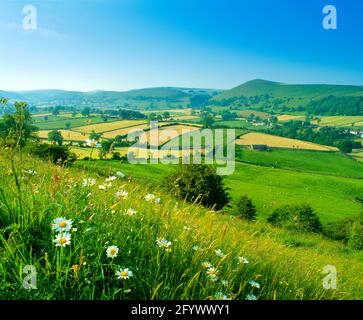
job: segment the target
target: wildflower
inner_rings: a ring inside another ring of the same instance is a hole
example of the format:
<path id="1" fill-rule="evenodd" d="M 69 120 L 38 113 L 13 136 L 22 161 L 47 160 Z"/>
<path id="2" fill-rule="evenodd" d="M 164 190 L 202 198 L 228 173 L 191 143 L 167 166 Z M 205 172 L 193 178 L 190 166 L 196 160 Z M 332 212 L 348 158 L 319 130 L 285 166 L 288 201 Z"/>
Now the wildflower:
<path id="1" fill-rule="evenodd" d="M 198 251 L 199 250 L 199 246 L 195 245 L 191 248 L 195 251 Z"/>
<path id="2" fill-rule="evenodd" d="M 131 208 L 129 208 L 126 212 L 125 214 L 129 216 L 134 216 L 137 212 L 137 211 Z"/>
<path id="3" fill-rule="evenodd" d="M 246 297 L 246 300 L 257 300 L 257 297 L 256 296 L 252 294 L 248 294 Z"/>
<path id="4" fill-rule="evenodd" d="M 107 178 L 106 177 L 105 182 L 111 182 L 117 180 L 117 177 L 115 176 L 111 176 Z"/>
<path id="5" fill-rule="evenodd" d="M 118 191 L 116 194 L 116 198 L 122 200 L 126 199 L 128 196 L 128 192 L 124 190 L 120 190 L 122 191 Z"/>
<path id="6" fill-rule="evenodd" d="M 72 228 L 72 232 L 74 232 L 74 233 L 78 231 L 78 229 L 76 228 Z"/>
<path id="7" fill-rule="evenodd" d="M 99 189 L 102 190 L 106 190 L 106 186 L 102 184 L 103 185 L 99 185 Z"/>
<path id="8" fill-rule="evenodd" d="M 242 264 L 249 264 L 249 260 L 242 256 L 239 256 L 238 259 L 239 263 Z"/>
<path id="9" fill-rule="evenodd" d="M 121 280 L 126 280 L 133 276 L 132 270 L 131 272 L 128 268 L 124 268 L 126 269 L 120 269 L 120 270 L 116 272 L 116 276 Z"/>
<path id="10" fill-rule="evenodd" d="M 207 270 L 207 274 L 210 279 L 210 280 L 214 282 L 218 280 L 218 276 L 219 272 L 217 268 L 213 267 L 211 267 Z"/>
<path id="11" fill-rule="evenodd" d="M 87 146 L 94 148 L 96 147 L 96 148 L 100 147 L 100 145 L 97 140 L 93 139 L 87 139 L 86 142 Z"/>
<path id="12" fill-rule="evenodd" d="M 250 284 L 252 288 L 260 289 L 260 284 L 259 283 L 252 280 L 250 280 L 249 283 Z"/>
<path id="13" fill-rule="evenodd" d="M 221 292 L 217 292 L 214 297 L 215 297 L 216 300 L 231 300 L 229 297 Z"/>
<path id="14" fill-rule="evenodd" d="M 206 269 L 208 269 L 212 267 L 211 263 L 206 261 L 207 262 L 202 262 L 202 267 Z"/>
<path id="15" fill-rule="evenodd" d="M 220 249 L 216 249 L 218 250 L 215 250 L 216 255 L 221 258 L 225 257 L 224 256 L 224 254 Z"/>
<path id="16" fill-rule="evenodd" d="M 116 171 L 116 175 L 120 177 L 121 178 L 125 178 L 126 177 L 125 174 L 120 171 Z"/>
<path id="17" fill-rule="evenodd" d="M 57 246 L 65 247 L 65 246 L 70 244 L 71 238 L 71 234 L 67 233 L 59 233 L 56 237 L 54 241 L 56 243 L 56 247 Z"/>
<path id="18" fill-rule="evenodd" d="M 107 257 L 109 258 L 113 258 L 117 257 L 117 255 L 119 251 L 118 247 L 114 246 L 109 246 L 106 250 Z"/>
<path id="19" fill-rule="evenodd" d="M 71 230 L 73 222 L 71 219 L 67 220 L 67 219 L 63 217 L 60 217 L 53 220 L 53 226 L 52 224 L 53 229 L 57 232 L 66 232 Z"/>
<path id="20" fill-rule="evenodd" d="M 185 231 L 189 231 L 192 229 L 188 226 L 184 226 L 183 228 Z"/>
<path id="21" fill-rule="evenodd" d="M 85 178 L 87 179 L 83 179 L 83 186 L 86 187 L 91 187 L 95 185 L 96 184 L 96 180 L 92 178 Z"/>
<path id="22" fill-rule="evenodd" d="M 221 281 L 221 282 L 223 286 L 227 287 L 228 285 L 228 281 L 224 280 Z"/>
<path id="23" fill-rule="evenodd" d="M 33 170 L 34 169 L 30 169 L 28 170 L 23 170 L 24 173 L 30 176 L 34 176 L 37 175 L 37 171 Z"/>
<path id="24" fill-rule="evenodd" d="M 171 248 L 170 248 L 172 244 L 172 243 L 164 238 L 160 238 L 162 239 L 158 239 L 157 238 L 156 243 L 159 247 L 160 248 L 165 249 L 166 254 L 171 252 Z"/>
<path id="25" fill-rule="evenodd" d="M 156 197 L 154 194 L 150 194 L 150 193 L 146 195 L 144 199 L 146 200 L 144 201 L 151 202 L 155 201 Z"/>

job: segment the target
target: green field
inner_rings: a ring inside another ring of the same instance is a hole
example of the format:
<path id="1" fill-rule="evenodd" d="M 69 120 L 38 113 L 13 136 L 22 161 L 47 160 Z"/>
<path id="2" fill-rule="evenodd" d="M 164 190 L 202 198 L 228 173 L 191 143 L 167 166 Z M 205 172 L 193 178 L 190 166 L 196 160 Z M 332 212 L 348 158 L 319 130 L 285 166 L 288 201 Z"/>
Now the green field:
<path id="1" fill-rule="evenodd" d="M 277 207 L 283 205 L 303 202 L 308 203 L 316 210 L 323 222 L 338 220 L 350 216 L 358 216 L 362 211 L 362 207 L 355 199 L 356 197 L 363 198 L 363 165 L 348 157 L 335 153 L 316 152 L 289 150 L 276 150 L 264 153 L 254 151 L 242 150 L 241 162 L 237 162 L 235 173 L 226 177 L 226 184 L 231 190 L 231 195 L 235 199 L 242 195 L 246 194 L 250 196 L 256 204 L 260 217 L 265 217 Z M 111 161 L 98 161 L 93 163 L 95 167 L 106 171 L 111 169 L 118 168 L 136 179 L 141 179 L 143 183 L 147 182 L 152 185 L 159 185 L 163 177 L 175 169 L 175 165 L 138 165 L 122 164 Z"/>
<path id="2" fill-rule="evenodd" d="M 36 119 L 38 120 L 34 123 L 40 130 L 66 129 L 67 128 L 66 124 L 69 123 L 71 128 L 77 127 L 84 126 L 91 124 L 103 123 L 104 122 L 104 118 L 98 116 L 86 117 L 79 117 L 73 118 L 58 116 L 50 116 L 49 115 L 48 120 L 44 120 L 44 118 L 40 119 Z M 107 121 L 112 122 L 112 119 Z"/>

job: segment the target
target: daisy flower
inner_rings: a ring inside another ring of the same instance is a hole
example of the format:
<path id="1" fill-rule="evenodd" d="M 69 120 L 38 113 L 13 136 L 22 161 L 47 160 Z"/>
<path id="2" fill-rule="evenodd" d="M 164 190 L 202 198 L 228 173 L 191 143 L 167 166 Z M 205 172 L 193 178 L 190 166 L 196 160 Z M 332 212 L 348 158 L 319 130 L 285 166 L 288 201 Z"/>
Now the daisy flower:
<path id="1" fill-rule="evenodd" d="M 260 289 L 260 284 L 259 283 L 252 280 L 250 280 L 249 283 L 250 284 L 252 288 Z"/>
<path id="2" fill-rule="evenodd" d="M 242 264 L 249 264 L 249 260 L 242 256 L 239 256 L 238 259 L 239 263 Z"/>
<path id="3" fill-rule="evenodd" d="M 99 190 L 106 190 L 107 189 L 105 185 L 101 184 L 100 186 L 99 184 Z"/>
<path id="4" fill-rule="evenodd" d="M 100 147 L 100 144 L 96 141 L 98 140 L 92 139 L 86 139 L 86 142 L 87 146 L 94 148 Z"/>
<path id="5" fill-rule="evenodd" d="M 132 270 L 131 272 L 128 268 L 124 268 L 126 269 L 120 269 L 120 270 L 116 272 L 116 277 L 117 275 L 118 279 L 122 280 L 126 280 L 133 276 Z"/>
<path id="6" fill-rule="evenodd" d="M 107 182 L 107 183 L 115 181 L 117 178 L 118 177 L 112 176 L 111 176 L 107 178 L 106 177 L 105 182 Z"/>
<path id="7" fill-rule="evenodd" d="M 218 250 L 215 250 L 216 255 L 221 258 L 225 257 L 224 256 L 224 254 L 220 249 L 216 249 Z"/>
<path id="8" fill-rule="evenodd" d="M 257 300 L 257 297 L 256 296 L 252 294 L 248 294 L 246 297 L 246 300 Z"/>
<path id="9" fill-rule="evenodd" d="M 168 249 L 172 244 L 172 243 L 164 238 L 160 238 L 162 239 L 157 239 L 156 242 L 159 247 L 164 249 Z"/>
<path id="10" fill-rule="evenodd" d="M 216 300 L 231 300 L 229 297 L 221 292 L 217 292 L 214 297 Z"/>
<path id="11" fill-rule="evenodd" d="M 206 269 L 208 269 L 212 267 L 211 263 L 206 261 L 207 262 L 202 262 L 202 267 Z"/>
<path id="12" fill-rule="evenodd" d="M 122 191 L 118 191 L 116 194 L 116 198 L 122 200 L 126 199 L 128 196 L 128 192 L 124 190 L 120 190 Z"/>
<path id="13" fill-rule="evenodd" d="M 134 216 L 137 212 L 137 211 L 131 208 L 129 208 L 126 212 L 125 214 L 129 216 Z"/>
<path id="14" fill-rule="evenodd" d="M 96 184 L 96 180 L 93 178 L 85 178 L 87 179 L 83 179 L 83 186 L 86 187 L 91 187 L 95 185 Z"/>
<path id="15" fill-rule="evenodd" d="M 211 267 L 207 270 L 207 274 L 210 279 L 210 280 L 214 282 L 218 280 L 218 276 L 219 272 L 217 268 L 213 267 Z"/>
<path id="16" fill-rule="evenodd" d="M 52 228 L 57 232 L 66 232 L 71 230 L 73 222 L 71 219 L 67 220 L 67 219 L 63 217 L 60 217 L 53 220 Z"/>
<path id="17" fill-rule="evenodd" d="M 55 244 L 55 246 L 58 246 L 65 247 L 65 246 L 70 244 L 71 238 L 71 234 L 66 232 L 64 233 L 59 233 L 53 241 Z"/>
<path id="18" fill-rule="evenodd" d="M 109 246 L 106 250 L 107 257 L 109 258 L 113 258 L 117 257 L 118 251 L 119 253 L 119 248 L 116 246 Z"/>

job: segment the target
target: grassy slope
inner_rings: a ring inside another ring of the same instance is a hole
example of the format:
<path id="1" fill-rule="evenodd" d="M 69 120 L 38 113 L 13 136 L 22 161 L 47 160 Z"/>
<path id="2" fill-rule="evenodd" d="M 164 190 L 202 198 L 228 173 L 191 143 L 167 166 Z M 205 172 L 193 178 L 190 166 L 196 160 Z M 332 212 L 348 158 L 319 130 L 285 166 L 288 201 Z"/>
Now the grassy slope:
<path id="1" fill-rule="evenodd" d="M 263 222 L 247 223 L 229 216 L 213 213 L 193 205 L 186 205 L 163 194 L 160 206 L 144 202 L 143 195 L 148 191 L 146 187 L 123 180 L 115 182 L 111 190 L 106 194 L 95 186 L 90 189 L 77 187 L 88 173 L 78 170 L 57 168 L 26 157 L 26 168 L 34 168 L 39 174 L 22 185 L 22 199 L 26 205 L 20 221 L 16 218 L 19 208 L 14 197 L 15 187 L 7 164 L 0 158 L 1 171 L 6 173 L 0 183 L 0 187 L 5 193 L 8 205 L 15 215 L 13 227 L 0 231 L 0 285 L 4 290 L 0 294 L 0 298 L 85 299 L 205 299 L 220 291 L 233 298 L 244 299 L 247 293 L 252 293 L 247 281 L 253 279 L 261 283 L 261 289 L 252 291 L 261 299 L 305 299 L 338 298 L 355 299 L 363 297 L 363 285 L 360 273 L 363 267 L 363 257 L 361 252 L 348 250 L 339 243 L 327 241 L 318 236 L 292 233 L 270 227 Z M 51 220 L 60 215 L 72 218 L 78 230 L 72 237 L 72 244 L 60 250 L 52 245 Z M 21 267 L 26 264 L 35 264 L 38 274 L 38 290 L 27 291 L 19 288 Z M 322 288 L 322 268 L 329 264 L 336 266 L 338 271 L 338 291 L 327 291 Z M 208 280 L 201 265 L 201 261 L 209 261 L 220 269 L 219 280 L 213 283 Z M 134 273 L 134 277 L 119 285 L 113 273 L 118 266 L 129 267 Z M 155 239 L 161 236 L 173 240 L 172 251 L 169 255 L 156 247 Z M 111 263 L 105 256 L 106 243 L 119 245 L 121 254 Z M 129 190 L 129 198 L 110 209 L 115 202 L 113 195 L 119 189 Z M 238 265 L 237 255 L 247 256 L 251 263 L 247 265 Z M 124 216 L 122 212 L 131 207 L 139 212 L 133 217 Z M 213 251 L 219 247 L 227 255 L 222 259 L 218 258 Z M 101 182 L 104 178 L 91 171 L 90 175 Z M 2 204 L 0 208 L 3 219 L 8 213 Z M 82 266 L 76 273 L 71 267 L 75 264 Z M 196 252 L 191 248 L 196 244 L 201 248 Z M 228 280 L 227 286 L 223 286 L 221 279 Z M 91 191 L 91 197 L 85 197 Z M 21 168 L 18 162 L 15 167 Z"/>
<path id="2" fill-rule="evenodd" d="M 362 210 L 361 205 L 355 201 L 355 197 L 363 197 L 363 175 L 362 164 L 348 157 L 336 153 L 314 152 L 295 150 L 274 150 L 268 153 L 243 150 L 240 162 L 236 163 L 235 173 L 226 177 L 226 185 L 231 188 L 231 195 L 235 199 L 244 194 L 248 194 L 256 204 L 260 217 L 265 217 L 275 208 L 281 205 L 297 202 L 306 202 L 311 204 L 317 211 L 323 222 L 333 221 L 348 216 L 358 215 Z M 172 165 L 131 165 L 110 161 L 99 161 L 92 164 L 98 168 L 108 171 L 112 168 L 118 168 L 135 178 L 153 185 L 158 185 L 163 177 L 176 168 Z"/>

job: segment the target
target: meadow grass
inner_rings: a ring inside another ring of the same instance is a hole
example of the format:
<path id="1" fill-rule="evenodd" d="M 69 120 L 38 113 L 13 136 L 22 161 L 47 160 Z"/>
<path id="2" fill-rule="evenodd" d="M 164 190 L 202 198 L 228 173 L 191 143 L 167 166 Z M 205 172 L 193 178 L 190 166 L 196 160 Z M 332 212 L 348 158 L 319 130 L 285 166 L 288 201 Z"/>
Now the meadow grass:
<path id="1" fill-rule="evenodd" d="M 362 253 L 344 248 L 341 244 L 325 240 L 318 236 L 292 233 L 272 228 L 263 222 L 247 223 L 235 217 L 205 209 L 195 204 L 187 204 L 147 185 L 134 182 L 126 177 L 116 179 L 106 191 L 98 189 L 98 185 L 103 184 L 106 177 L 95 171 L 92 165 L 84 170 L 77 168 L 63 168 L 26 157 L 24 164 L 15 159 L 16 173 L 20 180 L 21 209 L 19 205 L 17 188 L 14 182 L 14 174 L 5 159 L 1 157 L 0 246 L 0 298 L 5 299 L 214 299 L 219 291 L 232 299 L 246 299 L 247 294 L 253 294 L 259 299 L 349 299 L 362 298 L 362 279 L 359 275 L 363 265 Z M 58 217 L 64 217 L 73 221 L 70 244 L 63 247 L 56 247 L 53 241 L 57 233 L 52 229 L 52 221 Z M 336 265 L 338 272 L 338 290 L 323 290 L 322 282 L 325 275 L 321 272 L 326 264 Z M 22 289 L 22 268 L 26 265 L 34 265 L 37 270 L 37 290 Z M 128 268 L 133 272 L 133 276 L 125 280 L 118 279 L 115 274 L 119 269 Z M 116 258 L 108 258 L 106 254 L 107 246 L 116 245 L 120 249 Z M 211 277 L 212 271 L 203 267 L 203 262 L 208 262 L 218 270 L 217 277 Z M 156 194 L 160 201 L 145 202 L 145 196 L 150 192 Z M 83 180 L 88 177 L 95 178 L 96 185 L 83 187 Z M 115 193 L 126 189 L 129 197 L 116 200 Z M 252 288 L 250 280 L 256 281 L 261 288 Z M 136 211 L 133 215 L 127 214 L 130 207 Z M 162 242 L 165 237 L 167 245 L 157 246 Z"/>

